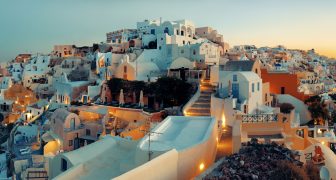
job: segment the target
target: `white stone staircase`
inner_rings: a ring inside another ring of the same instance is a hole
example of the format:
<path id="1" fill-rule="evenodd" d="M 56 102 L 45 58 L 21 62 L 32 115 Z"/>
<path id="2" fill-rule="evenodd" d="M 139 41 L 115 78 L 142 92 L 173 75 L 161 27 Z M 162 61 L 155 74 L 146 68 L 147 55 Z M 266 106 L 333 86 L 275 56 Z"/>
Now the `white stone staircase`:
<path id="1" fill-rule="evenodd" d="M 185 111 L 185 116 L 210 116 L 210 109 L 211 95 L 213 91 L 213 86 L 210 84 L 209 79 L 205 79 L 201 81 L 200 88 L 200 93 L 198 99 L 195 100 Z"/>

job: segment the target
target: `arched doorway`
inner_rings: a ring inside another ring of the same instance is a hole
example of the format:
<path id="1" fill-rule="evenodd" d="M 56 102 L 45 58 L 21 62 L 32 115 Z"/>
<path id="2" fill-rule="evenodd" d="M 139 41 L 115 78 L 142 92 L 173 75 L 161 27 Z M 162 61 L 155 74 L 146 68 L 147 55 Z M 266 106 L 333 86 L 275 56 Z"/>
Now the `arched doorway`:
<path id="1" fill-rule="evenodd" d="M 134 40 L 130 40 L 129 43 L 129 47 L 135 47 L 135 41 Z"/>

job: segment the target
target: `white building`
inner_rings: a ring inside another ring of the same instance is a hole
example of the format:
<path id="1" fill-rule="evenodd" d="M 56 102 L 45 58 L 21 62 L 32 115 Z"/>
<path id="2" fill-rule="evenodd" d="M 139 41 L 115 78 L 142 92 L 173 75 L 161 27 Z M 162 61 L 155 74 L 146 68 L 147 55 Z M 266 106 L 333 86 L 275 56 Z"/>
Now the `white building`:
<path id="1" fill-rule="evenodd" d="M 2 90 L 6 90 L 10 88 L 13 84 L 12 78 L 10 77 L 0 77 L 0 89 Z"/>
<path id="2" fill-rule="evenodd" d="M 96 73 L 100 75 L 102 77 L 103 77 L 107 76 L 106 71 L 107 67 L 112 65 L 112 52 L 103 53 L 97 52 L 94 59 L 95 59 L 96 67 Z"/>
<path id="3" fill-rule="evenodd" d="M 183 117 L 169 116 L 152 131 L 158 133 L 151 136 L 151 154 L 148 153 L 149 136 L 145 136 L 140 142 L 114 137 L 108 136 L 97 142 L 83 148 L 67 153 L 60 154 L 53 159 L 49 159 L 49 177 L 57 179 L 91 179 L 95 178 L 100 179 L 136 179 L 140 177 L 143 179 L 190 179 L 195 177 L 214 163 L 217 146 L 216 138 L 218 134 L 216 121 L 212 118 L 208 117 Z"/>
<path id="4" fill-rule="evenodd" d="M 21 63 L 13 63 L 12 65 L 12 69 L 11 67 L 10 72 L 14 80 L 15 81 L 17 82 L 21 80 L 22 79 L 22 75 L 24 70 L 24 65 Z"/>
<path id="5" fill-rule="evenodd" d="M 219 86 L 218 92 L 220 97 L 232 97 L 233 101 L 234 108 L 241 111 L 246 114 L 250 114 L 256 110 L 259 106 L 263 105 L 262 98 L 262 80 L 256 73 L 252 72 L 232 72 L 221 78 L 220 77 L 218 86 Z"/>
<path id="6" fill-rule="evenodd" d="M 31 58 L 31 59 L 28 64 L 25 65 L 23 75 L 23 83 L 25 87 L 28 87 L 32 89 L 35 89 L 37 84 L 42 84 L 41 79 L 45 79 L 42 81 L 46 83 L 46 73 L 50 71 L 50 66 L 49 68 L 50 60 L 50 56 L 42 55 L 38 55 L 36 56 Z"/>

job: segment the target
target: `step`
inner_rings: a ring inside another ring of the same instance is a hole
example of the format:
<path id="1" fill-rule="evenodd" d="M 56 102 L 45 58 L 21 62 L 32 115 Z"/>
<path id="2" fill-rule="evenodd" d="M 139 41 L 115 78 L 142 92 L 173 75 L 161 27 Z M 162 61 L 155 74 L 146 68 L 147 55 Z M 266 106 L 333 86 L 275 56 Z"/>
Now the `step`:
<path id="1" fill-rule="evenodd" d="M 199 101 L 204 102 L 208 101 L 210 104 L 211 98 L 209 97 L 200 97 L 195 101 L 201 100 Z"/>
<path id="2" fill-rule="evenodd" d="M 212 92 L 213 91 L 201 91 L 201 95 L 206 95 L 211 96 Z"/>
<path id="3" fill-rule="evenodd" d="M 209 108 L 207 109 L 199 109 L 195 108 L 197 109 L 193 108 L 189 108 L 187 111 L 187 113 L 210 113 L 210 109 Z"/>
<path id="4" fill-rule="evenodd" d="M 203 104 L 196 103 L 192 105 L 191 108 L 210 108 L 210 104 L 211 103 Z"/>
<path id="5" fill-rule="evenodd" d="M 210 113 L 188 113 L 185 115 L 190 116 L 210 116 Z"/>
<path id="6" fill-rule="evenodd" d="M 206 103 L 210 104 L 210 99 L 199 99 L 194 102 L 196 103 Z"/>

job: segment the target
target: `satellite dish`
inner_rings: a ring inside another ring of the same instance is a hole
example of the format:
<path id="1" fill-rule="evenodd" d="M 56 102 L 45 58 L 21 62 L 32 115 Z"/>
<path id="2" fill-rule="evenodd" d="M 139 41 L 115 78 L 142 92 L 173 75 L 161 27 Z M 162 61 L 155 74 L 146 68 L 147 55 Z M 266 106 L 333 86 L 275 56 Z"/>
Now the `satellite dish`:
<path id="1" fill-rule="evenodd" d="M 324 166 L 322 168 L 321 166 L 320 172 L 320 176 L 321 180 L 330 180 L 330 174 L 328 169 Z"/>

